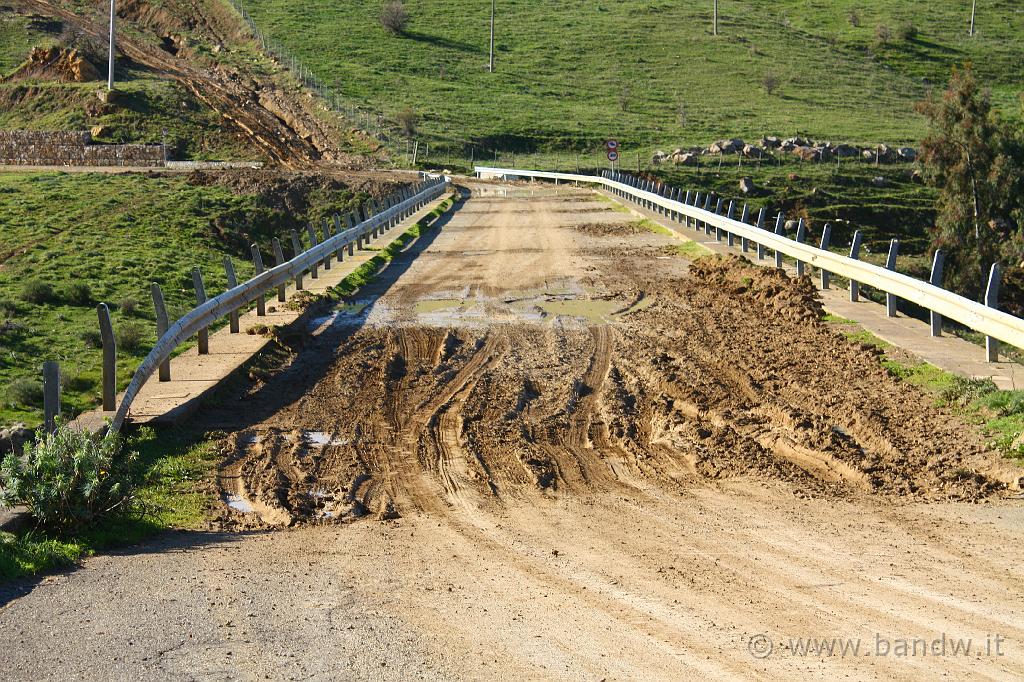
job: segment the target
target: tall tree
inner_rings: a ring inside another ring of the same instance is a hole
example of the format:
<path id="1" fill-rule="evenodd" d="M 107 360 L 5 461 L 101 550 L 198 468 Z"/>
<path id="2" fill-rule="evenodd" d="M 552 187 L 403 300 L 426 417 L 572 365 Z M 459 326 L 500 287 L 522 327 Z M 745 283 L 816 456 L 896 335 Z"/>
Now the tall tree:
<path id="1" fill-rule="evenodd" d="M 933 247 L 947 251 L 947 285 L 967 295 L 977 296 L 983 288 L 986 274 L 992 262 L 1003 260 L 1016 267 L 1022 255 L 1021 216 L 1024 164 L 1020 135 L 1000 118 L 991 105 L 990 93 L 980 87 L 971 66 L 954 70 L 948 88 L 939 95 L 919 103 L 917 109 L 929 119 L 929 133 L 922 143 L 921 156 L 927 178 L 939 191 L 937 221 L 933 236 Z"/>

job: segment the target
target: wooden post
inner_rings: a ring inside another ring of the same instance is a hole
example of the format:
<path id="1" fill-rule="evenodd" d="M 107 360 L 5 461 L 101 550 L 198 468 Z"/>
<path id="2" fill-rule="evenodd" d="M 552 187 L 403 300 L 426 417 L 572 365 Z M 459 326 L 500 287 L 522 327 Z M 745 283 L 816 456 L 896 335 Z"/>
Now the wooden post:
<path id="1" fill-rule="evenodd" d="M 804 243 L 806 236 L 806 227 L 804 219 L 799 218 L 796 237 L 796 243 Z M 797 272 L 797 277 L 803 277 L 805 273 L 806 263 L 798 258 L 796 262 Z"/>
<path id="2" fill-rule="evenodd" d="M 151 283 L 151 294 L 154 304 L 156 318 L 157 334 L 158 341 L 166 333 L 169 327 L 169 318 L 162 290 L 157 283 Z M 170 382 L 170 361 L 166 360 L 160 364 L 158 372 L 159 382 Z"/>
<path id="3" fill-rule="evenodd" d="M 830 246 L 831 234 L 832 228 L 830 223 L 826 223 L 823 229 L 822 235 L 819 248 L 824 251 L 828 250 Z M 820 271 L 820 281 L 822 290 L 830 288 L 830 272 L 822 268 Z"/>
<path id="4" fill-rule="evenodd" d="M 195 293 L 197 307 L 203 304 L 207 301 L 204 284 L 201 272 L 198 267 L 194 267 L 192 271 L 192 277 Z M 198 342 L 198 353 L 201 355 L 209 354 L 209 333 L 207 327 L 203 327 L 197 332 Z"/>
<path id="5" fill-rule="evenodd" d="M 251 253 L 255 269 L 255 275 L 259 277 L 265 270 L 264 264 L 257 244 L 251 244 Z M 266 316 L 265 297 L 264 291 L 258 291 L 255 299 L 257 304 L 257 316 Z"/>
<path id="6" fill-rule="evenodd" d="M 236 273 L 230 257 L 226 256 L 223 259 L 226 276 L 228 290 L 235 289 L 238 285 Z M 239 333 L 239 314 L 237 308 L 229 312 L 229 333 L 234 334 Z"/>
<path id="7" fill-rule="evenodd" d="M 757 223 L 757 227 L 763 231 L 765 228 L 765 222 L 767 211 L 766 207 L 762 207 L 759 212 Z M 766 256 L 766 250 L 764 244 L 759 241 L 756 245 L 756 251 L 758 260 L 764 260 Z"/>
<path id="8" fill-rule="evenodd" d="M 780 212 L 777 217 L 775 229 L 774 231 L 776 235 L 785 236 L 785 218 L 784 214 Z M 775 268 L 783 268 L 783 254 L 779 251 L 775 249 Z"/>
<path id="9" fill-rule="evenodd" d="M 859 259 L 859 254 L 863 238 L 861 230 L 856 230 L 854 234 L 849 254 L 850 259 Z M 856 280 L 850 279 L 850 302 L 857 302 L 859 299 L 859 284 Z"/>
<path id="10" fill-rule="evenodd" d="M 892 239 L 890 245 L 885 267 L 889 270 L 896 271 L 896 262 L 900 240 Z M 887 317 L 897 317 L 897 297 L 893 294 L 886 292 L 886 299 Z"/>
<path id="11" fill-rule="evenodd" d="M 108 412 L 116 410 L 116 342 L 108 306 L 101 302 L 97 307 L 97 311 L 101 335 L 103 354 L 102 389 L 102 409 Z"/>
<path id="12" fill-rule="evenodd" d="M 990 274 L 985 295 L 985 305 L 994 309 L 998 309 L 998 300 L 1001 276 L 1001 267 L 999 263 L 994 263 L 991 267 Z M 1000 343 L 998 339 L 990 336 L 986 336 L 986 358 L 988 362 L 998 362 Z"/>
<path id="13" fill-rule="evenodd" d="M 272 240 L 272 247 L 275 258 L 275 265 L 279 266 L 283 265 L 287 262 L 284 255 L 282 246 L 278 238 L 274 237 Z M 286 284 L 283 283 L 278 286 L 277 301 L 283 303 L 287 301 L 286 290 Z"/>
<path id="14" fill-rule="evenodd" d="M 317 246 L 318 242 L 317 236 L 314 228 L 311 224 L 307 224 L 306 228 L 310 243 L 310 247 L 311 249 Z M 318 265 L 316 261 L 311 264 L 310 273 L 311 279 L 318 280 Z"/>
<path id="15" fill-rule="evenodd" d="M 46 433 L 51 434 L 56 431 L 57 421 L 60 415 L 61 390 L 60 381 L 60 371 L 58 361 L 45 361 L 43 367 L 44 426 Z"/>
<path id="16" fill-rule="evenodd" d="M 300 239 L 298 233 L 295 229 L 292 229 L 290 235 L 293 251 L 293 258 L 297 258 L 303 251 Z M 299 291 L 303 290 L 303 280 L 302 271 L 300 270 L 295 277 L 296 289 Z"/>
<path id="17" fill-rule="evenodd" d="M 944 264 L 944 259 L 945 253 L 941 250 L 936 250 L 934 254 L 929 283 L 934 286 L 942 288 Z M 942 334 L 942 316 L 934 311 L 930 311 L 930 324 L 932 337 L 940 337 Z"/>

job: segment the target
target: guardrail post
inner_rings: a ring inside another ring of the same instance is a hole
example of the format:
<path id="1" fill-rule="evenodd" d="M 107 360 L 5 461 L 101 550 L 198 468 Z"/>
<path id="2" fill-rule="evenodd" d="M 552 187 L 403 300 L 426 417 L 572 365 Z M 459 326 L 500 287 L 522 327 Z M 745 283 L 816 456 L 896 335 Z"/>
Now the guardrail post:
<path id="1" fill-rule="evenodd" d="M 849 254 L 850 259 L 859 259 L 859 254 L 863 238 L 861 230 L 856 230 L 854 234 Z M 850 302 L 858 302 L 859 298 L 859 284 L 856 280 L 850 279 Z"/>
<path id="2" fill-rule="evenodd" d="M 334 229 L 335 235 L 342 234 L 343 229 L 340 217 L 336 212 L 333 216 Z M 338 247 L 335 253 L 338 262 L 341 263 L 344 259 L 344 245 Z"/>
<path id="3" fill-rule="evenodd" d="M 941 250 L 936 250 L 933 256 L 933 261 L 929 281 L 930 284 L 937 287 L 942 287 L 945 253 Z M 932 337 L 940 337 L 942 334 L 942 316 L 934 311 L 930 311 L 930 325 Z"/>
<path id="4" fill-rule="evenodd" d="M 102 384 L 102 409 L 107 412 L 116 410 L 116 342 L 108 306 L 101 302 L 97 307 L 97 312 L 102 343 L 103 357 Z"/>
<path id="5" fill-rule="evenodd" d="M 896 271 L 896 262 L 900 240 L 892 239 L 890 245 L 885 267 L 889 270 Z M 897 297 L 893 294 L 886 292 L 886 308 L 888 317 L 897 317 Z"/>
<path id="6" fill-rule="evenodd" d="M 318 243 L 316 232 L 312 224 L 307 224 L 306 227 L 308 237 L 309 237 L 311 249 L 316 247 Z M 318 280 L 318 265 L 316 261 L 311 264 L 310 271 L 311 279 Z"/>
<path id="7" fill-rule="evenodd" d="M 742 209 L 740 223 L 749 224 L 749 207 L 745 202 Z M 749 253 L 749 240 L 745 237 L 741 237 L 741 253 Z"/>
<path id="8" fill-rule="evenodd" d="M 727 218 L 731 220 L 734 219 L 735 209 L 735 201 L 730 200 L 727 213 Z M 731 248 L 735 246 L 735 240 L 734 235 L 732 231 L 727 231 L 727 242 L 729 247 Z"/>
<path id="9" fill-rule="evenodd" d="M 819 248 L 824 251 L 828 250 L 830 246 L 832 228 L 830 223 L 826 223 L 823 229 L 822 235 Z M 822 268 L 820 271 L 820 277 L 821 289 L 825 290 L 830 288 L 830 272 Z"/>
<path id="10" fill-rule="evenodd" d="M 712 196 L 710 192 L 706 194 L 703 210 L 710 212 L 711 208 L 711 202 Z M 706 235 L 711 235 L 711 228 L 710 224 L 705 221 L 704 224 L 704 230 Z"/>
<path id="11" fill-rule="evenodd" d="M 331 236 L 330 231 L 329 222 L 327 218 L 323 216 L 321 223 L 321 229 L 323 237 L 323 241 L 325 242 L 329 240 Z M 331 251 L 324 255 L 323 266 L 325 271 L 329 271 L 331 268 Z"/>
<path id="12" fill-rule="evenodd" d="M 194 267 L 192 271 L 192 277 L 195 293 L 197 307 L 205 303 L 207 299 L 205 288 L 201 272 L 198 267 Z M 201 355 L 209 354 L 209 333 L 207 327 L 203 327 L 197 332 L 198 342 L 198 353 Z"/>
<path id="13" fill-rule="evenodd" d="M 355 219 L 354 214 L 350 212 L 351 213 L 346 214 L 345 221 L 346 219 L 346 230 L 352 229 L 359 222 Z M 348 253 L 350 257 L 354 256 L 355 246 L 354 241 L 350 241 L 348 245 Z"/>
<path id="14" fill-rule="evenodd" d="M 998 300 L 1001 276 L 1001 267 L 999 263 L 994 263 L 991 268 L 985 295 L 985 306 L 998 310 Z M 986 336 L 986 358 L 988 362 L 998 362 L 1000 343 L 998 339 L 990 336 Z"/>
<path id="15" fill-rule="evenodd" d="M 806 238 L 806 225 L 804 219 L 799 218 L 796 237 L 796 242 L 802 244 Z M 806 265 L 804 261 L 797 259 L 796 263 L 797 273 L 797 277 L 803 277 L 805 273 L 805 269 Z"/>
<path id="16" fill-rule="evenodd" d="M 776 235 L 785 236 L 785 214 L 780 212 L 777 217 L 775 229 L 774 231 Z M 783 268 L 783 254 L 776 249 L 774 253 L 775 259 L 775 268 Z"/>
<path id="17" fill-rule="evenodd" d="M 233 264 L 229 256 L 225 256 L 223 261 L 225 270 L 228 290 L 235 289 L 238 285 L 237 278 Z M 229 333 L 234 334 L 239 333 L 239 314 L 237 309 L 234 309 L 229 312 Z"/>
<path id="18" fill-rule="evenodd" d="M 263 261 L 257 244 L 251 244 L 251 253 L 255 269 L 255 276 L 261 275 L 265 269 Z M 257 310 L 257 316 L 261 317 L 266 315 L 265 300 L 265 296 L 263 291 L 258 291 L 256 296 Z"/>
<path id="19" fill-rule="evenodd" d="M 272 247 L 275 259 L 275 266 L 281 266 L 287 262 L 284 255 L 282 246 L 278 238 L 274 237 L 272 240 Z M 286 302 L 287 298 L 286 293 L 286 284 L 284 283 L 278 286 L 278 295 L 277 300 L 282 303 Z"/>
<path id="20" fill-rule="evenodd" d="M 692 203 L 693 199 L 692 190 L 687 190 L 683 203 L 688 206 L 694 205 Z M 689 215 L 683 215 L 682 220 L 685 227 L 689 228 L 691 221 Z"/>
<path id="21" fill-rule="evenodd" d="M 757 228 L 761 230 L 765 230 L 765 222 L 767 211 L 767 207 L 762 207 L 759 212 L 757 223 Z M 759 241 L 756 245 L 756 251 L 758 260 L 764 260 L 766 256 L 766 250 L 764 245 Z"/>
<path id="22" fill-rule="evenodd" d="M 162 290 L 157 283 L 151 283 L 151 295 L 154 303 L 158 341 L 166 333 L 169 327 L 169 318 Z M 166 382 L 170 381 L 170 361 L 166 360 L 159 365 L 158 373 L 160 382 Z"/>
<path id="23" fill-rule="evenodd" d="M 303 251 L 301 242 L 297 230 L 292 229 L 290 235 L 293 251 L 293 258 L 297 258 Z M 295 276 L 295 282 L 297 291 L 304 290 L 302 269 Z"/>
<path id="24" fill-rule="evenodd" d="M 717 200 L 715 210 L 715 214 L 721 216 L 724 202 L 723 198 L 719 197 Z M 722 228 L 716 225 L 715 228 L 715 235 L 716 241 L 721 241 L 723 232 Z"/>
<path id="25" fill-rule="evenodd" d="M 43 364 L 43 393 L 44 427 L 46 433 L 51 434 L 56 432 L 57 420 L 60 415 L 61 389 L 59 362 L 46 360 Z"/>

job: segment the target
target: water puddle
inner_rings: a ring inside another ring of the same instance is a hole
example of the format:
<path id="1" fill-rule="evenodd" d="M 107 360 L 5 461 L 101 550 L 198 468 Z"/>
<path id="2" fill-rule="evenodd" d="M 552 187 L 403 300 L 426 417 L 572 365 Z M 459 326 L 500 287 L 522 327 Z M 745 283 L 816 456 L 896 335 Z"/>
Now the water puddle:
<path id="1" fill-rule="evenodd" d="M 255 510 L 249 501 L 240 495 L 228 494 L 226 497 L 226 504 L 231 508 L 239 512 L 247 514 L 255 513 Z"/>
<path id="2" fill-rule="evenodd" d="M 340 305 L 329 314 L 310 320 L 306 328 L 312 334 L 317 335 L 329 328 L 339 326 L 345 326 L 362 323 L 365 319 L 369 302 L 353 302 Z"/>
<path id="3" fill-rule="evenodd" d="M 302 433 L 304 439 L 310 446 L 321 448 L 328 446 L 340 446 L 349 444 L 349 440 L 332 438 L 329 434 L 323 432 L 313 431 L 307 431 Z"/>

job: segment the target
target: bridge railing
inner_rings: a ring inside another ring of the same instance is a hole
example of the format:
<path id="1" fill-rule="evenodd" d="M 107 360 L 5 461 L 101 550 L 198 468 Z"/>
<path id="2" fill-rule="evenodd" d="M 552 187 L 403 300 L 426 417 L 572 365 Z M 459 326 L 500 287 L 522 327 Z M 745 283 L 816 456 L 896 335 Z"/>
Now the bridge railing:
<path id="1" fill-rule="evenodd" d="M 837 274 L 850 280 L 850 298 L 856 302 L 861 283 L 886 292 L 889 315 L 895 316 L 895 297 L 912 302 L 931 312 L 933 336 L 941 334 L 941 317 L 954 320 L 986 336 L 986 356 L 989 362 L 998 362 L 999 340 L 1017 347 L 1024 347 L 1024 320 L 997 309 L 1001 269 L 997 263 L 991 267 L 984 304 L 941 288 L 942 252 L 934 261 L 931 282 L 925 282 L 895 271 L 896 239 L 891 246 L 887 266 L 882 267 L 858 259 L 860 235 L 856 233 L 850 257 L 828 250 L 828 229 L 820 246 L 803 243 L 807 231 L 798 228 L 795 240 L 785 235 L 783 218 L 779 215 L 773 229 L 765 229 L 765 210 L 761 211 L 755 224 L 733 218 L 735 204 L 716 197 L 713 208 L 710 194 L 682 190 L 617 171 L 606 171 L 599 176 L 476 166 L 475 173 L 482 177 L 539 179 L 594 184 L 607 188 L 616 195 L 650 209 L 659 211 L 677 221 L 709 233 L 713 227 L 718 240 L 726 236 L 731 246 L 737 236 L 745 252 L 750 244 L 756 245 L 758 258 L 763 258 L 766 248 L 775 251 L 777 265 L 781 265 L 782 254 L 795 259 L 800 275 L 808 267 L 816 267 L 823 272 L 822 283 L 827 288 L 829 274 Z"/>
<path id="2" fill-rule="evenodd" d="M 258 249 L 253 244 L 253 254 L 257 275 L 245 282 L 233 286 L 234 270 L 229 259 L 225 261 L 230 289 L 207 300 L 198 269 L 193 271 L 198 305 L 173 323 L 168 324 L 159 287 L 154 286 L 154 299 L 157 309 L 159 339 L 135 372 L 119 403 L 115 405 L 114 360 L 116 353 L 109 313 L 104 303 L 98 307 L 104 354 L 104 410 L 116 410 L 109 429 L 119 431 L 141 389 L 159 368 L 162 380 L 169 380 L 169 360 L 176 348 L 194 336 L 199 336 L 199 353 L 208 352 L 207 329 L 221 318 L 231 317 L 231 332 L 238 332 L 237 316 L 239 310 L 256 300 L 258 312 L 263 313 L 266 293 L 276 289 L 282 293 L 288 282 L 295 280 L 299 289 L 305 272 L 315 273 L 320 263 L 329 268 L 330 258 L 348 247 L 350 254 L 355 243 L 362 247 L 364 240 L 398 224 L 428 203 L 444 194 L 450 186 L 450 178 L 423 176 L 422 180 L 411 188 L 402 190 L 378 202 L 373 200 L 353 217 L 346 215 L 347 228 L 342 230 L 339 216 L 333 217 L 337 232 L 331 236 L 328 224 L 323 226 L 324 238 L 321 242 L 314 227 L 309 226 L 310 248 L 301 251 L 300 241 L 293 231 L 292 239 L 297 254 L 290 260 L 283 262 L 279 243 L 275 239 L 275 248 L 278 265 L 265 270 Z"/>

